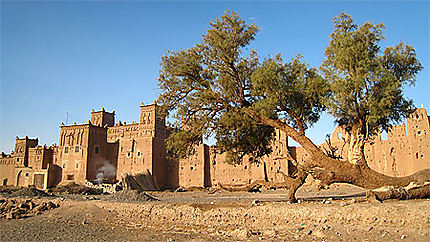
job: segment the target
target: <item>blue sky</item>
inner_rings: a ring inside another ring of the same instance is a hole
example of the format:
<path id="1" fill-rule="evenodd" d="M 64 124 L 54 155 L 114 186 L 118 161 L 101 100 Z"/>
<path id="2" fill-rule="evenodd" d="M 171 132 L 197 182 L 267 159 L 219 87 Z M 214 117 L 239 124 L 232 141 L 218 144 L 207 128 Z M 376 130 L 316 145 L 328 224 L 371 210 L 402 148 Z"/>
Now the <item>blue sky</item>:
<path id="1" fill-rule="evenodd" d="M 390 46 L 402 41 L 413 45 L 425 69 L 419 73 L 416 86 L 405 88 L 406 95 L 414 100 L 415 104 L 430 110 L 429 59 L 429 1 L 239 1 L 229 2 L 207 1 L 88 1 L 1 1 L 1 54 L 0 115 L 0 151 L 10 152 L 14 146 L 15 136 L 39 137 L 39 144 L 58 143 L 60 122 L 66 122 L 66 111 L 69 115 L 68 123 L 85 123 L 89 118 L 91 109 L 99 110 L 103 107 L 109 111 L 116 110 L 116 120 L 129 122 L 138 120 L 140 102 L 152 103 L 159 93 L 157 81 L 161 56 L 172 50 L 191 47 L 199 41 L 208 28 L 208 22 L 223 14 L 226 9 L 233 10 L 249 23 L 255 22 L 261 29 L 252 45 L 262 57 L 281 53 L 285 59 L 290 59 L 300 52 L 309 64 L 317 67 L 322 61 L 332 28 L 332 18 L 343 12 L 350 14 L 358 24 L 370 21 L 376 23 L 382 22 L 386 26 L 384 46 Z M 335 126 L 329 116 L 323 116 L 322 120 L 307 134 L 317 143 L 323 142 L 326 134 L 331 133 Z"/>

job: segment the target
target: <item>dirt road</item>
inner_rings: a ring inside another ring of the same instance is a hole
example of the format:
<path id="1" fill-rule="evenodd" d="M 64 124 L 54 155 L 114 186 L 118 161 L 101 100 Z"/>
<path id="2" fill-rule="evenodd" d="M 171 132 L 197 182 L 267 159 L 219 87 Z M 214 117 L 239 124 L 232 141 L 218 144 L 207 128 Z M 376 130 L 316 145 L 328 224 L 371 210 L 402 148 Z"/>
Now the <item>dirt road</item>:
<path id="1" fill-rule="evenodd" d="M 392 201 L 381 203 L 367 203 L 359 199 L 303 201 L 299 204 L 290 204 L 284 201 L 280 191 L 257 193 L 238 193 L 218 192 L 211 194 L 202 191 L 180 193 L 164 192 L 152 193 L 161 201 L 113 201 L 100 196 L 60 198 L 40 198 L 35 201 L 50 200 L 60 204 L 60 207 L 29 218 L 8 220 L 0 219 L 0 241 L 33 240 L 69 240 L 73 241 L 118 240 L 138 240 L 142 241 L 153 240 L 304 240 L 333 241 L 345 240 L 394 241 L 400 240 L 417 241 L 430 241 L 430 200 Z M 317 194 L 304 190 L 299 197 L 323 196 L 325 194 Z M 330 192 L 340 195 L 355 192 L 350 190 L 346 192 L 334 189 Z"/>

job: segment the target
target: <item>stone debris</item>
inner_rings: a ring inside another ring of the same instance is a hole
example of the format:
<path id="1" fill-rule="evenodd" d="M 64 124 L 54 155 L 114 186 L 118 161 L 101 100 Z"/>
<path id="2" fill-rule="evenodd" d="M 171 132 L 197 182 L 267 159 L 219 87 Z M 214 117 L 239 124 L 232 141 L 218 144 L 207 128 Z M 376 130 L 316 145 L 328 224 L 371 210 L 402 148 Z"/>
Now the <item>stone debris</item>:
<path id="1" fill-rule="evenodd" d="M 96 183 L 86 181 L 85 186 L 96 189 L 100 190 L 101 189 L 103 194 L 112 194 L 117 192 L 123 190 L 123 187 L 121 182 L 113 183 L 115 184 L 105 183 Z"/>
<path id="2" fill-rule="evenodd" d="M 176 193 L 179 192 L 186 192 L 187 190 L 186 189 L 182 187 L 179 187 L 173 191 Z"/>
<path id="3" fill-rule="evenodd" d="M 34 203 L 32 199 L 25 200 L 19 201 L 21 200 L 7 199 L 0 199 L 0 218 L 7 219 L 17 219 L 31 216 L 40 214 L 44 211 L 50 210 L 59 207 L 59 204 L 56 204 L 50 201 L 48 202 L 43 202 L 39 204 Z"/>
<path id="4" fill-rule="evenodd" d="M 20 188 L 9 188 L 1 190 L 1 193 L 8 197 L 49 197 L 53 195 L 51 195 L 42 190 L 40 190 L 34 187 L 24 187 Z"/>
<path id="5" fill-rule="evenodd" d="M 60 194 L 70 194 L 89 195 L 99 195 L 103 193 L 103 189 L 89 187 L 87 186 L 75 183 L 70 183 L 65 185 L 54 187 L 50 189 L 49 188 L 49 192 Z"/>
<path id="6" fill-rule="evenodd" d="M 236 229 L 232 231 L 227 233 L 228 236 L 236 237 L 238 238 L 245 239 L 251 237 L 252 233 L 253 232 L 247 229 Z"/>
<path id="7" fill-rule="evenodd" d="M 251 204 L 251 206 L 259 206 L 260 205 L 260 201 L 258 200 L 253 200 Z"/>

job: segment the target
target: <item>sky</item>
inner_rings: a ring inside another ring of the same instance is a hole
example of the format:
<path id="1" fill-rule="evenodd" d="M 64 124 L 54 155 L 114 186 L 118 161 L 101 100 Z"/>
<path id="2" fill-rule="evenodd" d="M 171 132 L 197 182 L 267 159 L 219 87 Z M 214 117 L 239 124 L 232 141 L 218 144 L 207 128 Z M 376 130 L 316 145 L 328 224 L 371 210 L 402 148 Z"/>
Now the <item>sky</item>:
<path id="1" fill-rule="evenodd" d="M 381 43 L 382 47 L 393 46 L 400 42 L 408 43 L 415 47 L 418 57 L 425 69 L 418 74 L 415 86 L 405 88 L 405 96 L 410 97 L 419 108 L 422 104 L 430 112 L 429 19 L 429 1 L 236 1 L 230 2 L 210 1 L 1 1 L 0 88 L 0 150 L 10 154 L 13 149 L 16 136 L 38 137 L 40 145 L 58 143 L 60 123 L 85 123 L 90 117 L 91 109 L 99 110 L 103 107 L 108 111 L 115 111 L 117 120 L 129 123 L 139 120 L 139 105 L 152 103 L 160 93 L 157 79 L 159 74 L 161 57 L 171 51 L 189 48 L 201 41 L 201 36 L 207 31 L 210 21 L 220 16 L 228 9 L 236 12 L 248 23 L 256 23 L 261 29 L 251 47 L 262 57 L 273 56 L 280 52 L 287 61 L 298 54 L 304 55 L 304 60 L 312 66 L 319 66 L 324 58 L 324 51 L 329 41 L 330 34 L 333 30 L 332 19 L 343 11 L 352 16 L 356 23 L 361 24 L 366 22 L 383 23 L 386 28 L 383 33 L 386 39 Z M 335 127 L 332 117 L 324 114 L 319 123 L 306 133 L 317 144 L 322 143 Z"/>

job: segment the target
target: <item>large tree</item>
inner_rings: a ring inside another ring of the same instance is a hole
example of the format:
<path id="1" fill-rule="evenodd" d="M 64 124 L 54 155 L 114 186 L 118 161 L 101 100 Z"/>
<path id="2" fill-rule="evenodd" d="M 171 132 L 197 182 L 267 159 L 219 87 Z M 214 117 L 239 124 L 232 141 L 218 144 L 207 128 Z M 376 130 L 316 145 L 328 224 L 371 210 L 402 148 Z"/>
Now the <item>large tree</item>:
<path id="1" fill-rule="evenodd" d="M 382 38 L 382 25 L 365 24 L 357 27 L 350 17 L 344 14 L 334 19 L 335 27 L 330 44 L 326 51 L 327 58 L 322 68 L 324 76 L 320 75 L 317 69 L 309 67 L 300 55 L 287 63 L 279 56 L 262 60 L 254 50 L 247 50 L 259 29 L 255 24 L 247 25 L 236 13 L 227 11 L 225 15 L 211 22 L 210 27 L 200 43 L 189 49 L 169 53 L 162 58 L 159 82 L 162 92 L 158 100 L 165 114 L 173 113 L 180 126 L 168 139 L 168 147 L 180 156 L 189 155 L 192 145 L 201 142 L 201 137 L 215 135 L 218 147 L 227 152 L 230 162 L 240 162 L 245 154 L 258 158 L 270 153 L 270 145 L 274 129 L 281 130 L 304 147 L 309 154 L 309 160 L 297 163 L 298 172 L 292 178 L 285 178 L 290 188 L 288 196 L 293 201 L 295 192 L 309 173 L 326 184 L 337 182 L 345 182 L 369 189 L 385 186 L 405 187 L 411 182 L 422 184 L 430 179 L 429 170 L 403 178 L 389 177 L 371 170 L 362 154 L 364 145 L 376 131 L 380 127 L 387 129 L 394 122 L 405 116 L 412 103 L 402 97 L 402 84 L 412 83 L 421 66 L 412 47 L 404 44 L 388 48 L 380 56 L 378 43 Z M 305 135 L 305 130 L 319 120 L 320 115 L 326 108 L 350 134 L 350 155 L 345 159 L 333 159 L 325 153 Z"/>
<path id="2" fill-rule="evenodd" d="M 355 24 L 350 16 L 343 13 L 334 19 L 334 31 L 331 35 L 331 41 L 325 52 L 326 58 L 322 66 L 323 73 L 330 83 L 331 95 L 326 103 L 330 114 L 335 117 L 338 124 L 345 128 L 349 135 L 348 161 L 354 164 L 365 162 L 364 155 L 364 145 L 381 129 L 388 131 L 393 123 L 401 121 L 413 108 L 412 101 L 403 97 L 402 87 L 406 84 L 412 85 L 415 81 L 415 77 L 422 67 L 416 56 L 415 51 L 412 46 L 401 43 L 393 47 L 387 47 L 381 55 L 381 49 L 378 43 L 383 39 L 382 31 L 385 27 L 381 24 L 366 23 L 360 27 Z"/>

